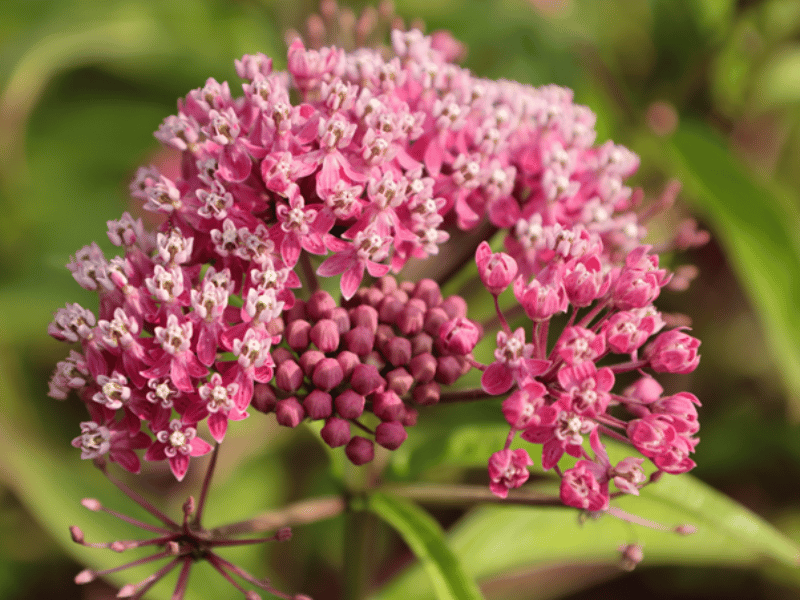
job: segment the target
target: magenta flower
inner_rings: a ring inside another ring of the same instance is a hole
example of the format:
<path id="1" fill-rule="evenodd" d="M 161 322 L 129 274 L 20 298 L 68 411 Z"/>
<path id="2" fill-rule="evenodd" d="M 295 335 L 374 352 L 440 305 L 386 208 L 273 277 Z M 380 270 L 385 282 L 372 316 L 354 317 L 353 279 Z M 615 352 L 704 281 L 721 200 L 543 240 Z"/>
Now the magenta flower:
<path id="1" fill-rule="evenodd" d="M 206 454 L 212 450 L 212 446 L 197 436 L 197 431 L 193 424 L 185 423 L 178 419 L 174 419 L 168 423 L 153 424 L 156 441 L 146 450 L 145 459 L 151 461 L 168 460 L 173 474 L 179 482 L 183 479 L 188 469 L 190 458 Z"/>
<path id="2" fill-rule="evenodd" d="M 510 489 L 518 488 L 526 482 L 530 474 L 527 467 L 534 463 L 525 449 L 509 450 L 505 449 L 494 453 L 490 458 L 488 466 L 490 481 L 490 489 L 497 497 L 506 498 Z"/>

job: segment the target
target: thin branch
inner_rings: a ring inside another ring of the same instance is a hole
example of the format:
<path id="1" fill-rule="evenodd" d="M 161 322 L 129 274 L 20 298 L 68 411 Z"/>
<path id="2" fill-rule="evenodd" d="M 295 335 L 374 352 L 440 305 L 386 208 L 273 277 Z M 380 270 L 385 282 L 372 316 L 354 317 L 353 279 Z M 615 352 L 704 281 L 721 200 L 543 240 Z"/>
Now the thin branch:
<path id="1" fill-rule="evenodd" d="M 276 530 L 286 527 L 311 523 L 335 517 L 344 512 L 346 505 L 345 500 L 339 496 L 326 496 L 294 503 L 280 510 L 269 511 L 250 519 L 219 527 L 209 531 L 209 535 L 214 538 L 222 538 L 230 536 Z"/>

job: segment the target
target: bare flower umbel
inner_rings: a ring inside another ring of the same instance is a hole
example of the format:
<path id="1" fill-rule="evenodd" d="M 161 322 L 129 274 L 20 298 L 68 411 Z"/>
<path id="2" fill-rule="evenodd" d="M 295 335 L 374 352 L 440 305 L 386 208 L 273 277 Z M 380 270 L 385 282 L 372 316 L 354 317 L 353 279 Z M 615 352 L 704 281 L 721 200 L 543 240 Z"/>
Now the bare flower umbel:
<path id="1" fill-rule="evenodd" d="M 115 485 L 156 519 L 158 524 L 147 523 L 107 508 L 96 499 L 86 498 L 81 502 L 84 507 L 93 512 L 104 512 L 152 534 L 149 538 L 138 540 L 122 540 L 110 542 L 87 542 L 81 529 L 74 525 L 69 528 L 73 542 L 87 547 L 107 549 L 120 553 L 133 549 L 153 547 L 159 549 L 149 556 L 105 570 L 84 569 L 75 578 L 76 584 L 86 584 L 100 577 L 153 562 L 164 562 L 154 573 L 136 584 L 126 584 L 120 588 L 117 598 L 141 599 L 152 587 L 173 571 L 178 570 L 179 574 L 172 596 L 173 600 L 183 600 L 186 591 L 192 567 L 197 561 L 206 561 L 248 600 L 257 600 L 262 597 L 253 590 L 244 589 L 239 580 L 284 600 L 310 600 L 307 596 L 287 594 L 273 587 L 267 579 L 259 579 L 224 558 L 218 553 L 221 548 L 290 540 L 292 533 L 289 527 L 280 528 L 275 534 L 265 537 L 245 539 L 227 536 L 222 529 L 208 530 L 202 526 L 201 521 L 206 496 L 216 463 L 216 450 L 207 471 L 199 503 L 191 495 L 183 504 L 183 519 L 179 522 L 173 520 L 124 484 L 108 473 L 106 464 L 101 458 L 95 463 Z"/>
<path id="2" fill-rule="evenodd" d="M 288 72 L 275 71 L 265 54 L 247 55 L 235 63 L 242 91 L 212 78 L 178 102 L 178 114 L 165 119 L 154 135 L 180 155 L 181 175 L 171 179 L 151 167 L 141 167 L 130 187 L 133 197 L 164 220 L 155 233 L 127 213 L 109 224 L 108 237 L 122 254 L 108 261 L 95 243 L 80 250 L 67 265 L 80 285 L 99 294 L 98 314 L 73 303 L 58 311 L 48 333 L 79 348 L 58 365 L 50 384 L 51 396 L 64 400 L 73 389 L 90 413 L 73 443 L 86 459 L 106 458 L 135 474 L 145 461 L 167 461 L 178 481 L 191 469 L 191 459 L 211 451 L 207 436 L 222 444 L 232 423 L 249 417 L 251 409 L 274 414 L 279 424 L 293 428 L 305 421 L 323 421 L 321 439 L 359 465 L 372 461 L 376 444 L 393 451 L 402 445 L 420 410 L 436 402 L 502 396 L 510 431 L 507 444 L 488 460 L 492 491 L 501 497 L 525 482 L 532 460 L 525 449 L 509 449 L 515 437 L 543 446 L 542 465 L 559 473 L 564 504 L 594 511 L 607 509 L 612 482 L 621 493 L 636 493 L 645 482 L 640 457 L 610 465 L 600 435 L 628 442 L 665 473 L 691 470 L 697 430 L 696 397 L 686 393 L 664 396 L 653 374 L 690 372 L 698 365 L 698 342 L 681 328 L 664 331 L 666 320 L 652 304 L 672 278 L 644 239 L 645 221 L 672 201 L 678 188 L 670 186 L 664 200 L 642 207 L 642 193 L 625 185 L 639 165 L 634 153 L 610 141 L 595 146 L 594 113 L 573 103 L 570 89 L 482 79 L 453 62 L 464 50 L 449 34 L 393 30 L 390 49 L 322 47 L 293 37 L 287 52 Z M 463 297 L 443 297 L 440 285 L 465 268 L 493 299 L 498 318 L 484 327 L 471 320 Z M 309 20 L 310 37 L 322 40 L 336 22 L 362 42 L 390 18 L 388 7 L 349 23 L 333 2 L 325 2 L 320 20 Z M 443 281 L 414 280 L 404 268 L 411 259 L 442 263 Z M 471 354 L 485 334 L 498 342 L 492 363 L 483 365 Z M 684 249 L 707 239 L 693 227 L 659 249 Z M 481 390 L 460 390 L 457 381 L 472 368 L 483 370 Z M 638 372 L 641 379 L 625 390 L 615 389 L 617 374 Z M 503 313 L 498 298 L 512 289 L 517 308 Z M 557 465 L 565 452 L 580 461 L 563 473 Z M 551 323 L 563 323 L 553 346 L 547 347 Z M 680 272 L 678 289 L 689 284 L 691 269 Z M 497 251 L 473 232 L 492 234 Z"/>

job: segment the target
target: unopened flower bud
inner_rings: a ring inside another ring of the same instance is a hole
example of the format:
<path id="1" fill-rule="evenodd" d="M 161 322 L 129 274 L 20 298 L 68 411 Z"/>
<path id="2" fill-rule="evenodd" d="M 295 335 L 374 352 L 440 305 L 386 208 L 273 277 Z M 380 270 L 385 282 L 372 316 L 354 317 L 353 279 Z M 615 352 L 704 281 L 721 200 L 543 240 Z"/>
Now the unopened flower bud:
<path id="1" fill-rule="evenodd" d="M 416 285 L 412 293 L 412 298 L 418 298 L 425 302 L 427 307 L 437 307 L 442 301 L 442 296 L 440 288 L 436 281 L 429 279 L 421 279 Z"/>
<path id="2" fill-rule="evenodd" d="M 451 385 L 463 375 L 469 367 L 469 363 L 461 356 L 450 355 L 439 358 L 437 365 L 437 369 L 435 377 L 436 381 L 444 385 Z"/>
<path id="3" fill-rule="evenodd" d="M 313 293 L 306 304 L 306 310 L 309 316 L 314 320 L 318 320 L 327 318 L 331 310 L 337 306 L 337 303 L 333 297 L 327 292 L 323 290 L 319 290 Z"/>
<path id="4" fill-rule="evenodd" d="M 97 576 L 95 572 L 89 569 L 84 569 L 75 576 L 74 580 L 76 584 L 80 585 L 88 583 L 94 580 Z"/>
<path id="5" fill-rule="evenodd" d="M 466 300 L 459 296 L 448 296 L 443 300 L 440 306 L 445 310 L 449 318 L 453 319 L 461 317 L 465 318 L 468 312 Z"/>
<path id="6" fill-rule="evenodd" d="M 410 372 L 415 381 L 419 383 L 426 383 L 432 381 L 436 373 L 438 364 L 436 358 L 431 354 L 428 352 L 414 356 L 410 362 Z"/>
<path id="7" fill-rule="evenodd" d="M 335 321 L 328 319 L 322 319 L 313 326 L 310 331 L 310 338 L 320 351 L 327 353 L 335 351 L 339 345 L 339 334 L 338 327 Z"/>
<path id="8" fill-rule="evenodd" d="M 268 413 L 274 410 L 277 400 L 274 390 L 269 385 L 263 384 L 255 384 L 253 396 L 251 402 L 251 406 L 257 410 L 264 413 Z"/>
<path id="9" fill-rule="evenodd" d="M 81 529 L 77 526 L 74 525 L 69 528 L 72 540 L 76 543 L 80 544 L 84 544 L 84 535 Z"/>
<path id="10" fill-rule="evenodd" d="M 418 385 L 413 389 L 412 396 L 415 403 L 421 405 L 432 405 L 438 403 L 441 393 L 439 384 L 433 381 Z"/>
<path id="11" fill-rule="evenodd" d="M 346 350 L 339 353 L 336 358 L 342 368 L 344 378 L 348 379 L 351 377 L 353 370 L 357 364 L 361 364 L 357 355 L 350 351 Z"/>
<path id="12" fill-rule="evenodd" d="M 465 355 L 470 353 L 474 348 L 481 336 L 481 331 L 479 326 L 473 322 L 464 318 L 457 318 L 445 322 L 441 326 L 438 332 L 439 338 L 444 348 L 449 352 L 460 355 Z"/>
<path id="13" fill-rule="evenodd" d="M 307 349 L 310 341 L 309 333 L 311 330 L 311 324 L 306 321 L 301 319 L 297 319 L 289 323 L 286 328 L 285 337 L 287 343 L 291 349 L 297 352 L 301 352 Z"/>
<path id="14" fill-rule="evenodd" d="M 277 422 L 284 426 L 293 428 L 300 424 L 305 416 L 305 411 L 299 401 L 295 397 L 291 397 L 278 401 L 275 410 Z"/>
<path id="15" fill-rule="evenodd" d="M 398 366 L 402 366 L 408 363 L 411 358 L 411 343 L 408 339 L 401 337 L 394 337 L 385 344 L 383 348 L 383 354 L 391 365 Z"/>
<path id="16" fill-rule="evenodd" d="M 351 379 L 351 385 L 353 390 L 360 394 L 365 396 L 385 386 L 386 382 L 374 365 L 368 364 L 360 364 L 355 366 Z"/>
<path id="17" fill-rule="evenodd" d="M 502 252 L 497 253 L 493 253 L 488 243 L 484 241 L 481 243 L 476 251 L 476 261 L 479 275 L 484 285 L 489 292 L 496 296 L 503 292 L 514 279 L 518 270 L 517 262 L 510 256 Z"/>
<path id="18" fill-rule="evenodd" d="M 276 371 L 275 378 L 275 383 L 278 388 L 287 392 L 293 392 L 299 389 L 303 382 L 303 372 L 300 366 L 293 360 L 287 360 L 279 365 Z"/>
<path id="19" fill-rule="evenodd" d="M 324 358 L 317 363 L 314 369 L 312 377 L 312 381 L 316 387 L 324 391 L 329 391 L 339 385 L 342 381 L 344 377 L 343 371 L 337 360 L 333 358 Z"/>
<path id="20" fill-rule="evenodd" d="M 408 435 L 402 423 L 398 421 L 388 421 L 379 424 L 376 428 L 375 433 L 375 439 L 378 444 L 390 450 L 396 450 L 404 442 Z"/>
<path id="21" fill-rule="evenodd" d="M 449 320 L 447 313 L 440 307 L 435 307 L 427 310 L 425 314 L 423 328 L 424 332 L 432 336 L 437 336 L 442 325 Z"/>
<path id="22" fill-rule="evenodd" d="M 285 348 L 280 347 L 272 349 L 271 354 L 276 367 L 286 361 L 294 358 L 294 354 L 289 350 Z"/>
<path id="23" fill-rule="evenodd" d="M 345 448 L 345 452 L 349 460 L 356 465 L 362 465 L 372 461 L 374 458 L 374 443 L 370 440 L 360 436 L 353 436 Z"/>
<path id="24" fill-rule="evenodd" d="M 344 334 L 345 345 L 348 350 L 359 356 L 364 356 L 370 353 L 374 347 L 375 339 L 375 331 L 363 325 L 359 325 Z"/>
<path id="25" fill-rule="evenodd" d="M 300 356 L 299 362 L 304 374 L 309 378 L 312 374 L 316 366 L 325 356 L 323 353 L 317 350 L 308 350 Z"/>
<path id="26" fill-rule="evenodd" d="M 335 400 L 335 405 L 337 413 L 344 419 L 356 419 L 362 415 L 365 405 L 365 397 L 350 388 L 341 393 Z"/>
<path id="27" fill-rule="evenodd" d="M 693 371 L 697 366 L 700 359 L 697 350 L 700 344 L 699 340 L 690 336 L 679 329 L 675 329 L 661 333 L 644 351 L 643 357 L 649 361 L 652 369 L 658 372 L 679 373 L 684 374 Z"/>
<path id="28" fill-rule="evenodd" d="M 627 544 L 619 547 L 618 549 L 621 553 L 620 568 L 626 571 L 633 571 L 636 566 L 643 560 L 644 555 L 642 546 L 638 544 Z"/>
<path id="29" fill-rule="evenodd" d="M 288 323 L 298 319 L 306 320 L 308 316 L 306 308 L 306 302 L 302 300 L 298 299 L 290 309 L 286 310 L 283 314 L 284 320 Z"/>
<path id="30" fill-rule="evenodd" d="M 85 498 L 81 500 L 81 505 L 89 510 L 94 512 L 98 511 L 102 509 L 102 504 L 98 500 L 90 498 Z"/>
<path id="31" fill-rule="evenodd" d="M 312 420 L 324 419 L 329 417 L 332 413 L 333 401 L 331 395 L 323 391 L 315 389 L 309 393 L 307 397 L 303 400 L 303 406 L 305 411 Z"/>
<path id="32" fill-rule="evenodd" d="M 388 373 L 386 377 L 388 389 L 394 391 L 399 396 L 405 396 L 414 384 L 414 379 L 411 375 L 405 368 L 400 367 Z"/>
<path id="33" fill-rule="evenodd" d="M 349 442 L 351 437 L 350 430 L 350 424 L 347 420 L 337 417 L 332 417 L 327 420 L 320 433 L 323 440 L 332 448 L 343 446 Z"/>
<path id="34" fill-rule="evenodd" d="M 373 331 L 377 330 L 378 322 L 378 312 L 374 307 L 366 305 L 360 305 L 350 310 L 349 314 L 352 326 L 354 327 L 363 326 Z"/>
<path id="35" fill-rule="evenodd" d="M 403 334 L 407 336 L 419 333 L 423 330 L 425 315 L 427 308 L 422 300 L 417 299 L 413 299 L 408 301 L 397 318 L 397 325 Z"/>
<path id="36" fill-rule="evenodd" d="M 351 329 L 351 320 L 348 311 L 342 307 L 338 306 L 332 309 L 328 318 L 336 323 L 339 336 L 343 334 Z"/>
<path id="37" fill-rule="evenodd" d="M 423 353 L 432 353 L 433 349 L 433 336 L 423 332 L 416 335 L 411 338 L 412 350 L 412 356 L 416 356 Z M 436 334 L 438 339 L 438 331 Z"/>
<path id="38" fill-rule="evenodd" d="M 403 310 L 404 304 L 396 297 L 392 295 L 388 296 L 385 296 L 378 308 L 380 322 L 388 324 L 395 324 L 400 315 Z"/>
<path id="39" fill-rule="evenodd" d="M 402 418 L 405 408 L 403 403 L 399 396 L 392 391 L 373 393 L 373 413 L 382 420 L 387 421 L 393 421 Z"/>
<path id="40" fill-rule="evenodd" d="M 278 530 L 275 535 L 277 541 L 289 541 L 292 537 L 292 531 L 290 527 L 283 527 Z"/>

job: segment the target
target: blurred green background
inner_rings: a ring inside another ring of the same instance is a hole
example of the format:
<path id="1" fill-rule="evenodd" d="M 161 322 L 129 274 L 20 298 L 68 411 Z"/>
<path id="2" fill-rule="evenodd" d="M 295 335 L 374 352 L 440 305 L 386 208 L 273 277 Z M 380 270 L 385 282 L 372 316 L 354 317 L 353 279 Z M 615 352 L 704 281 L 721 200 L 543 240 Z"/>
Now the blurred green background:
<path id="1" fill-rule="evenodd" d="M 448 29 L 468 46 L 465 65 L 481 76 L 567 86 L 598 115 L 598 141 L 613 139 L 640 154 L 643 163 L 633 182 L 654 199 L 672 177 L 685 184 L 677 207 L 651 224 L 651 240 L 664 240 L 680 218 L 694 214 L 712 234 L 712 242 L 702 249 L 664 259 L 671 265 L 696 263 L 701 274 L 687 292 L 662 294 L 661 310 L 689 315 L 703 346 L 698 372 L 666 381 L 667 390 L 689 389 L 703 401 L 701 438 L 694 475 L 760 515 L 795 541 L 800 541 L 800 223 L 800 8 L 798 0 L 408 0 L 396 3 L 396 13 L 408 22 L 421 18 L 428 30 Z M 96 494 L 118 508 L 126 505 L 68 445 L 85 416 L 79 403 L 46 398 L 49 375 L 68 350 L 45 334 L 54 311 L 69 301 L 94 307 L 97 300 L 75 283 L 64 266 L 75 251 L 94 240 L 112 257 L 104 223 L 130 209 L 126 187 L 138 165 L 168 161 L 151 133 L 175 110 L 175 100 L 212 77 L 238 86 L 232 59 L 260 50 L 285 66 L 284 30 L 301 29 L 317 3 L 261 0 L 188 0 L 178 3 L 139 0 L 6 0 L 0 7 L 0 438 L 0 597 L 15 600 L 49 597 L 99 599 L 113 596 L 113 588 L 101 582 L 80 588 L 71 582 L 82 561 L 98 561 L 97 554 L 72 549 L 66 526 L 77 522 L 96 540 L 106 540 L 109 520 L 78 509 L 75 498 Z M 796 598 L 800 592 L 800 573 L 752 553 L 724 558 L 677 550 L 657 554 L 630 575 L 612 566 L 616 538 L 596 553 L 547 555 L 509 575 L 481 579 L 488 598 L 729 598 Z M 309 432 L 280 432 L 259 415 L 248 421 L 222 455 L 223 464 L 238 466 L 234 477 L 223 470 L 220 483 L 240 492 L 237 503 L 212 509 L 220 520 L 238 519 L 258 510 L 335 489 L 325 454 Z M 295 540 L 266 556 L 258 552 L 242 560 L 270 565 L 265 570 L 287 589 L 302 590 L 319 600 L 338 597 L 340 520 L 299 530 Z M 375 554 L 373 587 L 390 579 L 411 558 L 394 535 L 383 531 Z M 156 470 L 143 479 L 152 494 L 162 490 L 170 479 Z M 161 492 L 179 502 L 198 485 L 189 481 Z M 450 525 L 461 512 L 435 512 L 442 524 Z M 554 543 L 542 529 L 538 544 Z M 341 3 L 357 12 L 367 3 Z M 213 597 L 234 597 L 231 588 Z"/>

